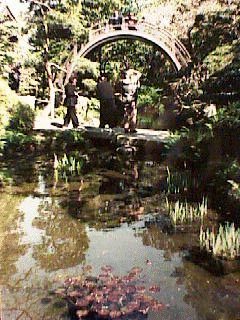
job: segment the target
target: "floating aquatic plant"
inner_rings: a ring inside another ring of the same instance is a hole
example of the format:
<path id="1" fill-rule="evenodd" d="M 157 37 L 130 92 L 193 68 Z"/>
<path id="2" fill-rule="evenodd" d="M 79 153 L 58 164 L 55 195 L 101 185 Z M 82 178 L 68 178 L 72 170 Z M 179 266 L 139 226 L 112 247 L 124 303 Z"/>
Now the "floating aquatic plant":
<path id="1" fill-rule="evenodd" d="M 191 175 L 189 171 L 181 172 L 170 172 L 170 170 L 168 166 L 167 169 L 167 193 L 170 194 L 178 194 L 191 189 L 199 187 L 198 186 L 198 180 L 194 177 Z"/>
<path id="2" fill-rule="evenodd" d="M 54 154 L 54 169 L 61 172 L 62 175 L 66 177 L 68 175 L 72 175 L 80 174 L 81 172 L 82 167 L 83 163 L 83 159 L 81 159 L 77 160 L 75 157 L 71 156 L 68 157 L 66 154 L 60 159 L 59 160 L 56 154 Z"/>
<path id="3" fill-rule="evenodd" d="M 178 201 L 173 204 L 168 201 L 168 198 L 166 198 L 166 205 L 171 219 L 174 224 L 174 225 L 186 223 L 192 223 L 193 221 L 200 220 L 202 221 L 205 216 L 207 215 L 207 198 L 203 197 L 203 198 L 202 202 L 196 205 L 189 204 L 187 201 L 183 202 Z"/>
<path id="4" fill-rule="evenodd" d="M 205 232 L 201 226 L 200 233 L 200 247 L 210 253 L 216 257 L 220 257 L 232 260 L 240 257 L 240 228 L 235 228 L 234 222 L 231 224 L 227 223 L 224 225 L 220 225 L 217 234 L 213 228 L 212 230 L 208 229 Z"/>
<path id="5" fill-rule="evenodd" d="M 127 319 L 133 314 L 140 313 L 138 314 L 146 315 L 150 309 L 156 311 L 162 310 L 165 306 L 150 295 L 160 291 L 160 287 L 153 285 L 148 288 L 137 283 L 142 270 L 137 267 L 132 268 L 128 274 L 121 277 L 113 274 L 111 266 L 103 266 L 101 269 L 102 273 L 98 277 L 86 276 L 81 276 L 77 278 L 70 278 L 65 281 L 64 288 L 56 290 L 56 293 L 67 299 L 71 306 L 75 309 L 77 317 L 80 319 Z"/>

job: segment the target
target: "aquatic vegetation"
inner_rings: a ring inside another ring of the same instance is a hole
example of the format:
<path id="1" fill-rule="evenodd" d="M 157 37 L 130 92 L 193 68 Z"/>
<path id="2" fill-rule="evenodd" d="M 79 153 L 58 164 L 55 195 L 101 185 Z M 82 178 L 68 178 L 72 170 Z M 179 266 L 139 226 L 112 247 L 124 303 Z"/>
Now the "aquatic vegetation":
<path id="1" fill-rule="evenodd" d="M 57 172 L 58 171 L 65 177 L 69 175 L 73 176 L 77 174 L 79 175 L 81 172 L 82 167 L 83 163 L 84 160 L 82 158 L 78 160 L 74 157 L 73 156 L 69 156 L 69 158 L 65 153 L 64 156 L 60 159 L 59 160 L 56 154 L 54 154 L 54 168 Z"/>
<path id="2" fill-rule="evenodd" d="M 233 224 L 226 223 L 226 225 L 220 225 L 217 234 L 214 229 L 210 230 L 208 228 L 205 232 L 201 226 L 199 240 L 200 238 L 200 245 L 201 249 L 205 250 L 211 254 L 216 257 L 220 257 L 231 260 L 235 259 L 240 257 L 240 228 L 235 228 L 234 222 Z"/>
<path id="3" fill-rule="evenodd" d="M 164 309 L 165 305 L 153 298 L 151 294 L 154 294 L 160 291 L 160 287 L 153 285 L 147 288 L 138 282 L 142 269 L 137 267 L 132 268 L 129 273 L 121 277 L 113 274 L 112 267 L 107 265 L 101 268 L 101 273 L 96 277 L 83 275 L 76 278 L 70 278 L 65 281 L 64 288 L 57 289 L 55 293 L 66 299 L 71 307 L 75 312 L 79 319 L 105 319 L 127 319 L 134 314 L 147 315 L 149 310 L 158 311 Z"/>
<path id="4" fill-rule="evenodd" d="M 192 223 L 193 221 L 200 220 L 202 221 L 205 216 L 206 216 L 207 212 L 207 198 L 203 197 L 203 198 L 202 202 L 197 204 L 198 205 L 193 205 L 186 202 L 188 201 L 182 202 L 178 201 L 173 204 L 168 201 L 168 198 L 166 198 L 166 203 L 167 209 L 171 219 L 174 224 L 174 225 L 186 223 Z"/>
<path id="5" fill-rule="evenodd" d="M 181 172 L 170 172 L 170 170 L 168 166 L 167 168 L 167 193 L 170 194 L 178 194 L 198 187 L 198 181 L 195 177 L 191 176 L 190 172 L 189 171 Z"/>
<path id="6" fill-rule="evenodd" d="M 236 199 L 240 199 L 240 184 L 238 183 L 233 180 L 229 180 L 227 181 L 231 186 L 231 188 L 228 193 L 230 195 Z"/>

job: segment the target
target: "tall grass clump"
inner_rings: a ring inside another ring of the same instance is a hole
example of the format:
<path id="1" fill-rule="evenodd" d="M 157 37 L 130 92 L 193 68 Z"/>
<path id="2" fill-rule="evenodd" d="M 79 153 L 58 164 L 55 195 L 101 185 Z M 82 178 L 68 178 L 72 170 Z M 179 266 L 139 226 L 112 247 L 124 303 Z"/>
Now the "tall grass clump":
<path id="1" fill-rule="evenodd" d="M 59 160 L 56 154 L 54 154 L 54 169 L 59 172 L 60 172 L 63 177 L 79 175 L 81 172 L 82 167 L 83 165 L 83 161 L 85 160 L 81 159 L 77 160 L 75 157 L 71 156 L 68 157 L 66 154 L 60 159 Z"/>
<path id="2" fill-rule="evenodd" d="M 240 257 L 240 228 L 235 228 L 234 223 L 230 224 L 231 223 L 226 223 L 226 225 L 220 225 L 217 234 L 213 229 L 204 231 L 201 226 L 199 240 L 200 238 L 200 248 L 210 253 L 215 257 L 224 258 L 228 260 L 232 260 Z"/>
<path id="3" fill-rule="evenodd" d="M 169 202 L 167 198 L 166 199 L 166 204 L 168 212 L 172 221 L 174 225 L 191 223 L 198 220 L 203 221 L 204 218 L 207 214 L 207 198 L 203 197 L 203 198 L 202 202 L 196 205 L 192 205 L 187 202 L 188 201 L 182 202 L 178 201 L 173 204 Z"/>
<path id="4" fill-rule="evenodd" d="M 198 186 L 198 182 L 196 178 L 191 176 L 190 173 L 191 172 L 170 172 L 169 166 L 168 168 L 167 166 L 167 193 L 170 194 L 178 194 L 191 189 L 199 187 Z"/>

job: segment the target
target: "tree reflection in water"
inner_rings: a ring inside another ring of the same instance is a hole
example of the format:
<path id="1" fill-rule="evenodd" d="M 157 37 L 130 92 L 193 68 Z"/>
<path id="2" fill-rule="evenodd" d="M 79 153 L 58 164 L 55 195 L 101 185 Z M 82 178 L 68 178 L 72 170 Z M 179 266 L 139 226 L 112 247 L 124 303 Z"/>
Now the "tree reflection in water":
<path id="1" fill-rule="evenodd" d="M 1 260 L 0 268 L 0 272 L 1 276 L 0 281 L 0 285 L 8 283 L 12 276 L 17 272 L 16 263 L 21 256 L 25 254 L 28 249 L 28 245 L 24 244 L 21 244 L 21 232 L 19 228 L 20 223 L 23 219 L 22 215 L 19 211 L 18 208 L 23 198 L 22 196 L 2 193 L 0 196 L 0 206 L 1 210 L 0 219 L 0 262 Z M 12 254 L 9 257 L 9 252 Z M 13 191 L 13 189 L 10 190 Z"/>
<path id="2" fill-rule="evenodd" d="M 72 267 L 82 263 L 85 258 L 85 253 L 88 248 L 89 240 L 86 233 L 85 226 L 78 221 L 72 218 L 66 219 L 66 215 L 62 212 L 56 199 L 49 200 L 49 202 L 45 200 L 39 210 L 39 217 L 34 220 L 33 225 L 37 228 L 44 231 L 42 238 L 42 242 L 33 246 L 33 256 L 38 262 L 41 268 L 47 271 L 50 271 Z"/>

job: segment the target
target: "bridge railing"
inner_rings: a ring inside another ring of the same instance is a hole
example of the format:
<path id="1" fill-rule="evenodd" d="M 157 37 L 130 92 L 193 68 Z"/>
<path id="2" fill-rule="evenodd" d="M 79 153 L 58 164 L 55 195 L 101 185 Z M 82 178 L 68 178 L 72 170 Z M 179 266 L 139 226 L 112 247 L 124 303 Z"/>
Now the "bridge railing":
<path id="1" fill-rule="evenodd" d="M 189 53 L 181 41 L 180 41 L 171 33 L 166 29 L 158 27 L 150 23 L 145 22 L 141 24 L 144 25 L 144 32 L 148 33 L 158 38 L 162 41 L 168 46 L 171 51 L 177 55 L 179 54 L 179 58 L 182 59 L 182 62 L 188 62 L 192 59 Z"/>
<path id="2" fill-rule="evenodd" d="M 101 25 L 100 24 L 93 26 L 89 33 L 89 41 L 93 41 L 100 36 L 110 33 L 120 31 L 124 31 L 126 30 L 140 32 L 147 34 L 162 42 L 178 60 L 182 66 L 186 66 L 191 60 L 191 58 L 187 50 L 183 44 L 172 34 L 167 30 L 165 29 L 146 22 L 138 22 L 134 24 L 128 25 L 130 24 L 124 22 L 120 25 L 113 25 L 109 24 Z"/>

